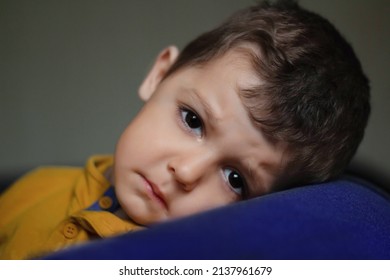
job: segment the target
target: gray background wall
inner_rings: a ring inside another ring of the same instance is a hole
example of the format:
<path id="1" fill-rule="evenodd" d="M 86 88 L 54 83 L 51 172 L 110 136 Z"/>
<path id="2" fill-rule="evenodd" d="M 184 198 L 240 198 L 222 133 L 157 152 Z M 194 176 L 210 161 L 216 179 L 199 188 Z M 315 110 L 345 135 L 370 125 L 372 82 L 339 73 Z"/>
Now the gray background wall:
<path id="1" fill-rule="evenodd" d="M 17 172 L 44 164 L 82 164 L 90 155 L 98 153 L 112 153 L 120 133 L 141 106 L 136 96 L 138 86 L 159 50 L 170 44 L 176 44 L 181 47 L 192 38 L 216 25 L 234 10 L 252 4 L 253 0 L 193 0 L 189 1 L 171 0 L 158 1 L 92 0 L 55 1 L 49 0 L 0 0 L 0 175 Z M 390 40 L 390 0 L 358 0 L 350 1 L 328 0 L 307 0 L 299 2 L 304 6 L 329 18 L 351 42 L 360 58 L 367 75 L 371 78 L 373 111 L 366 136 L 354 161 L 384 174 L 390 174 L 390 133 L 389 129 L 390 115 L 389 109 L 390 99 L 386 96 L 389 92 Z"/>

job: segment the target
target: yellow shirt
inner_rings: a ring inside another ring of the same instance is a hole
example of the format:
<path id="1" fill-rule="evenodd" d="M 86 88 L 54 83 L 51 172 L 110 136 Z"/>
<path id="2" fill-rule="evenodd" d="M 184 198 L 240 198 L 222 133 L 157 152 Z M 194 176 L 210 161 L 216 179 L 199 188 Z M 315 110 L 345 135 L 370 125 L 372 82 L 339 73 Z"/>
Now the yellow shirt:
<path id="1" fill-rule="evenodd" d="M 31 172 L 24 176 L 11 186 L 0 198 L 0 259 L 22 259 L 39 257 L 73 244 L 101 237 L 107 237 L 141 228 L 129 220 L 124 220 L 108 211 L 104 211 L 104 208 L 109 208 L 111 202 L 109 197 L 103 195 L 111 185 L 103 174 L 113 163 L 113 158 L 109 156 L 95 156 L 89 159 L 85 168 L 57 167 L 40 168 Z M 86 210 L 97 201 L 103 210 L 94 211 Z"/>

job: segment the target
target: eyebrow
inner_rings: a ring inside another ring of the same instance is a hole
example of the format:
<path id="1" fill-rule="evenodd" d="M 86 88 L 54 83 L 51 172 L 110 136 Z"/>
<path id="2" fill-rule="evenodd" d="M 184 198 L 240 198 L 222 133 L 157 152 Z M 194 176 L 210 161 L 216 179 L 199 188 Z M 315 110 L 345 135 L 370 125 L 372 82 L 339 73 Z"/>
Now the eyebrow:
<path id="1" fill-rule="evenodd" d="M 196 100 L 200 103 L 203 108 L 207 118 L 213 122 L 216 120 L 215 114 L 214 111 L 209 103 L 201 97 L 198 91 L 194 88 L 185 89 L 185 90 L 193 94 L 191 97 L 191 98 L 196 97 Z"/>

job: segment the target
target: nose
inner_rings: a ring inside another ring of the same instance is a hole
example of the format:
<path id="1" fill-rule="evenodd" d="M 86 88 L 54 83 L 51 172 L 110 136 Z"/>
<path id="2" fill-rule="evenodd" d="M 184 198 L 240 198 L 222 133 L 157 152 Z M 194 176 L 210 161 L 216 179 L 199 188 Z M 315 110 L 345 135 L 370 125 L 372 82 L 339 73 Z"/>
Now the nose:
<path id="1" fill-rule="evenodd" d="M 206 177 L 208 173 L 213 167 L 213 165 L 216 161 L 216 156 L 212 152 L 208 151 L 194 150 L 196 151 L 189 152 L 173 158 L 168 162 L 168 168 L 171 173 L 180 186 L 187 191 L 193 190 L 199 183 L 202 179 Z"/>

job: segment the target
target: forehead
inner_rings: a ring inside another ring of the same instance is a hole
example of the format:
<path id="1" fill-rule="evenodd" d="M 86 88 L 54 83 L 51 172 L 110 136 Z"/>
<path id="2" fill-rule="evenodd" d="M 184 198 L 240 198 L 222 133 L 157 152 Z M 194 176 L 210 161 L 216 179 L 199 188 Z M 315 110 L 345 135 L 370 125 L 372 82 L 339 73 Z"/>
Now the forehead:
<path id="1" fill-rule="evenodd" d="M 242 45 L 228 51 L 222 55 L 218 56 L 206 63 L 200 65 L 194 69 L 200 69 L 196 74 L 200 76 L 209 75 L 210 78 L 215 78 L 214 81 L 221 79 L 228 86 L 234 87 L 239 92 L 243 89 L 251 88 L 262 83 L 253 66 L 254 65 L 253 61 L 255 50 L 249 45 Z"/>
<path id="2" fill-rule="evenodd" d="M 253 67 L 251 51 L 249 47 L 237 47 L 224 54 L 206 63 L 189 67 L 182 69 L 179 79 L 183 87 L 190 86 L 194 87 L 201 97 L 211 100 L 217 99 L 223 105 L 235 104 L 236 110 L 233 110 L 232 113 L 237 113 L 244 108 L 241 97 L 241 93 L 245 90 L 251 89 L 258 86 L 262 82 Z"/>

